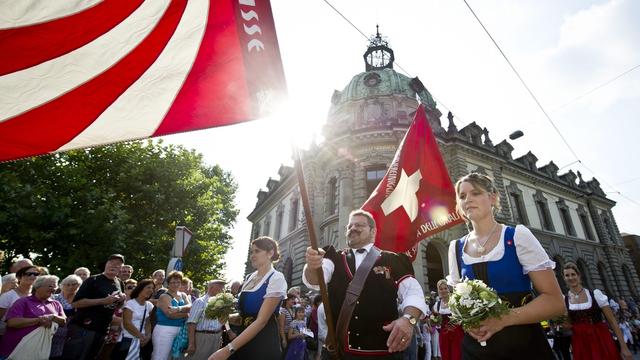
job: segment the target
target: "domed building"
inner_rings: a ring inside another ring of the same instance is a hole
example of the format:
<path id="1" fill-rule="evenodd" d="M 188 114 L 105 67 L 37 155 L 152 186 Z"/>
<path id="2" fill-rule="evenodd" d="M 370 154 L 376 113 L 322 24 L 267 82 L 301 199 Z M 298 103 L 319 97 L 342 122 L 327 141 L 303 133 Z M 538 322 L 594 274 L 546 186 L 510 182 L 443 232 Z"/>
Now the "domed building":
<path id="1" fill-rule="evenodd" d="M 493 177 L 501 195 L 501 209 L 496 218 L 504 224 L 526 224 L 537 237 L 556 264 L 556 276 L 563 287 L 561 268 L 566 261 L 575 261 L 582 270 L 585 287 L 602 289 L 613 296 L 637 296 L 640 282 L 621 237 L 611 210 L 615 202 L 607 198 L 596 179 L 586 181 L 572 170 L 560 175 L 554 162 L 538 167 L 536 156 L 531 152 L 514 159 L 512 155 L 513 147 L 505 140 L 494 145 L 487 130 L 474 122 L 460 129 L 455 126 L 452 113 L 448 113 L 446 129 L 441 124 L 442 114 L 428 91 L 418 78 L 410 78 L 393 70 L 394 52 L 378 32 L 364 54 L 365 71 L 354 76 L 342 91 L 334 91 L 327 120 L 323 129 L 324 143 L 315 144 L 301 154 L 310 204 L 320 246 L 333 245 L 338 248 L 347 246 L 344 231 L 350 212 L 363 204 L 383 177 L 420 104 L 424 104 L 431 126 L 452 179 L 457 179 L 471 171 L 484 173 Z M 262 235 L 270 236 L 279 241 L 281 260 L 276 267 L 285 274 L 289 286 L 302 286 L 302 273 L 305 249 L 309 244 L 297 180 L 293 168 L 282 165 L 278 171 L 278 179 L 268 179 L 265 190 L 258 191 L 256 206 L 248 218 L 253 224 L 252 239 Z M 426 291 L 435 289 L 436 282 L 448 274 L 448 243 L 466 234 L 466 226 L 460 225 L 421 241 L 414 265 L 416 277 Z M 247 260 L 246 273 L 254 271 Z"/>

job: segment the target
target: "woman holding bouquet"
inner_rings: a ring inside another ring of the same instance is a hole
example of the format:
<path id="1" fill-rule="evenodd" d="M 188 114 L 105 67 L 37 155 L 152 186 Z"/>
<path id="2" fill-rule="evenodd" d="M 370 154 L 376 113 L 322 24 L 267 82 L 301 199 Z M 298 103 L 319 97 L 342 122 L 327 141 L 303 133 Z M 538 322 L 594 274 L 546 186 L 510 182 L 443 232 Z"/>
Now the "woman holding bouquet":
<path id="1" fill-rule="evenodd" d="M 607 296 L 597 289 L 592 291 L 583 287 L 581 283 L 581 274 L 576 264 L 569 262 L 563 268 L 564 279 L 569 289 L 565 301 L 567 307 L 569 319 L 573 329 L 572 344 L 573 358 L 577 360 L 588 359 L 619 359 L 620 355 L 609 332 L 609 326 L 614 332 L 620 345 L 620 352 L 623 359 L 631 359 L 632 355 L 625 342 L 623 335 L 610 307 Z"/>
<path id="2" fill-rule="evenodd" d="M 494 215 L 499 209 L 499 194 L 491 179 L 483 174 L 471 173 L 460 179 L 455 186 L 457 198 L 457 211 L 474 229 L 462 238 L 450 243 L 449 254 L 450 284 L 454 285 L 464 278 L 481 280 L 496 291 L 501 298 L 507 300 L 512 308 L 504 316 L 487 319 L 465 334 L 462 349 L 463 359 L 510 359 L 516 357 L 520 359 L 555 359 L 540 325 L 540 321 L 562 315 L 565 310 L 560 289 L 552 269 L 556 265 L 549 258 L 542 246 L 529 229 L 522 225 L 514 227 L 504 226 L 496 221 Z M 537 297 L 531 301 L 532 283 L 535 288 Z"/>
<path id="3" fill-rule="evenodd" d="M 258 269 L 247 277 L 242 286 L 238 304 L 241 317 L 241 332 L 228 344 L 210 356 L 209 360 L 227 359 L 230 355 L 234 354 L 235 359 L 242 360 L 260 359 L 265 360 L 280 360 L 282 356 L 282 350 L 280 346 L 277 318 L 279 311 L 280 304 L 287 291 L 287 285 L 283 274 L 273 268 L 272 264 L 280 258 L 277 243 L 269 237 L 260 237 L 252 241 L 250 259 L 252 267 Z"/>
<path id="4" fill-rule="evenodd" d="M 437 286 L 439 299 L 433 307 L 433 313 L 441 318 L 441 322 L 438 327 L 439 337 L 439 347 L 442 360 L 460 360 L 462 357 L 462 342 L 464 335 L 461 325 L 456 325 L 450 322 L 451 312 L 448 305 L 450 292 L 447 280 L 443 279 L 437 282 Z"/>

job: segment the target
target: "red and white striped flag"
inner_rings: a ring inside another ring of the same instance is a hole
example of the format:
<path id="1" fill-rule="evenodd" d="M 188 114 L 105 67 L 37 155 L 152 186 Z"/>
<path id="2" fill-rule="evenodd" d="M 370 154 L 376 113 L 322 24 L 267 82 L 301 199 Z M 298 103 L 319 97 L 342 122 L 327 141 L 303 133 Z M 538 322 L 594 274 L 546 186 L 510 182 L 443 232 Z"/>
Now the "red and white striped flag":
<path id="1" fill-rule="evenodd" d="M 59 1 L 21 0 L 0 2 L 0 161 L 71 149 L 226 125 L 258 118 L 266 114 L 285 96 L 286 86 L 269 0 L 71 0 Z"/>

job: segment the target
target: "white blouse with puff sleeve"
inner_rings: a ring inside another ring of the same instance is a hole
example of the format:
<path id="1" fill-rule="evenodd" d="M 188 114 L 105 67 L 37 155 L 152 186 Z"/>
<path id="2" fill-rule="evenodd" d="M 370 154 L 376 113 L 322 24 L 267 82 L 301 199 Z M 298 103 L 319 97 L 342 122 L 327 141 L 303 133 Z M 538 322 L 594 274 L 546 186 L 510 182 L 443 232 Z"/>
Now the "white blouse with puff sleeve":
<path id="1" fill-rule="evenodd" d="M 526 226 L 522 225 L 515 226 L 514 241 L 518 258 L 523 268 L 523 274 L 528 274 L 529 272 L 555 268 L 555 262 L 549 259 L 548 255 L 538 240 Z M 506 226 L 501 225 L 501 233 L 499 242 L 490 252 L 480 257 L 472 257 L 463 251 L 462 260 L 465 264 L 469 265 L 482 262 L 495 261 L 500 260 L 503 256 L 505 252 L 504 241 Z M 455 247 L 458 240 L 450 242 L 449 246 L 448 257 L 450 275 L 447 276 L 448 283 L 453 286 L 460 281 L 459 272 L 456 257 L 456 252 Z M 465 246 L 467 241 L 465 237 Z"/>

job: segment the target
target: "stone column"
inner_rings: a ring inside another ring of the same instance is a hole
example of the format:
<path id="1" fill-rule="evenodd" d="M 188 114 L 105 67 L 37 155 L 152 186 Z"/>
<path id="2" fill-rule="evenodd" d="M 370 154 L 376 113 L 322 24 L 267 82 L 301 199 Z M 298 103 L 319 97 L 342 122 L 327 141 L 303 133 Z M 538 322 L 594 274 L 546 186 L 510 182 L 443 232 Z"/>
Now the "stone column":
<path id="1" fill-rule="evenodd" d="M 353 169 L 354 165 L 352 163 L 342 164 L 338 169 L 339 176 L 338 181 L 339 192 L 338 211 L 339 220 L 338 222 L 339 244 L 342 246 L 346 246 L 346 239 L 344 233 L 349 220 L 348 217 L 350 212 L 354 210 L 353 197 Z"/>

